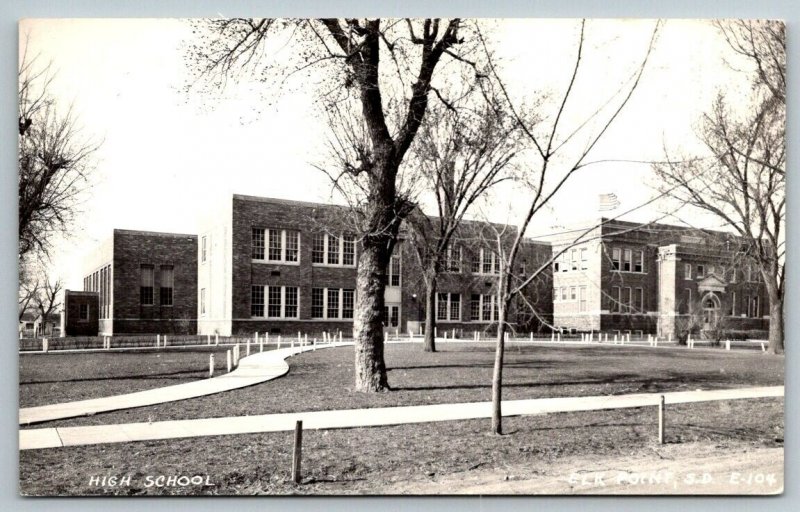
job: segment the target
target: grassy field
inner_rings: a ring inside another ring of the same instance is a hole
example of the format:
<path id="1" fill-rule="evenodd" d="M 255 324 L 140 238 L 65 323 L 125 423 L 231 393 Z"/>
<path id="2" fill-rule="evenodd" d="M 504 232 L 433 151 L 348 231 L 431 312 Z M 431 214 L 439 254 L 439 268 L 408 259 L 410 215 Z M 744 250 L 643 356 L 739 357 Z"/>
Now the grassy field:
<path id="1" fill-rule="evenodd" d="M 22 494 L 325 494 L 390 492 L 406 481 L 427 482 L 482 472 L 507 472 L 510 478 L 526 478 L 551 472 L 555 462 L 583 458 L 653 456 L 657 429 L 655 408 L 569 413 L 505 419 L 505 436 L 488 436 L 489 419 L 386 427 L 304 432 L 304 481 L 300 487 L 289 483 L 292 433 L 273 433 L 20 451 L 20 487 Z M 386 358 L 392 391 L 380 394 L 352 393 L 352 348 L 326 349 L 289 358 L 291 370 L 285 377 L 256 386 L 195 399 L 36 425 L 45 426 L 113 423 L 296 411 L 489 400 L 493 347 L 488 344 L 446 344 L 435 354 L 423 354 L 419 345 L 387 345 Z M 549 347 L 515 345 L 507 352 L 504 399 L 667 391 L 783 384 L 783 357 L 765 356 L 758 353 L 622 347 Z M 20 376 L 22 384 L 20 393 L 34 403 L 37 389 L 44 389 L 49 402 L 75 398 L 79 391 L 97 396 L 132 390 L 131 384 L 150 387 L 204 376 L 207 353 L 172 352 L 155 353 L 50 355 L 36 364 L 35 356 L 21 357 Z M 761 399 L 668 406 L 666 438 L 669 445 L 715 453 L 731 449 L 751 451 L 783 446 L 784 410 L 782 399 Z M 147 487 L 149 479 L 162 475 L 206 475 L 213 486 Z M 131 476 L 130 486 L 99 486 L 91 484 L 90 477 Z"/>
<path id="2" fill-rule="evenodd" d="M 432 482 L 447 478 L 465 478 L 480 471 L 501 472 L 510 480 L 549 475 L 557 479 L 567 479 L 562 469 L 565 461 L 574 461 L 574 470 L 581 470 L 588 460 L 612 460 L 616 457 L 648 457 L 657 461 L 671 456 L 655 443 L 657 428 L 655 408 L 555 414 L 505 419 L 506 436 L 488 436 L 489 419 L 383 427 L 304 432 L 302 486 L 289 483 L 292 443 L 292 432 L 129 443 L 28 451 L 20 452 L 20 489 L 23 494 L 38 495 L 71 494 L 332 494 L 393 492 L 401 482 Z M 684 452 L 716 454 L 732 450 L 754 452 L 766 447 L 783 447 L 783 399 L 766 399 L 668 406 L 666 420 L 667 449 L 685 447 Z M 147 487 L 148 477 L 206 475 L 212 486 L 194 485 L 183 487 Z M 91 485 L 91 477 L 130 476 L 132 484 L 120 487 Z M 685 471 L 702 471 L 702 466 L 693 465 Z"/>
<path id="3" fill-rule="evenodd" d="M 215 372 L 226 371 L 225 349 L 221 347 L 183 349 L 95 352 L 77 353 L 19 354 L 19 404 L 21 408 L 121 394 L 179 384 L 208 377 L 209 353 L 215 353 Z"/>
<path id="4" fill-rule="evenodd" d="M 493 348 L 491 344 L 445 344 L 437 354 L 422 353 L 420 345 L 392 344 L 386 346 L 386 359 L 392 391 L 379 394 L 353 393 L 353 348 L 347 347 L 320 350 L 289 358 L 290 372 L 282 378 L 255 386 L 189 400 L 44 423 L 39 426 L 83 425 L 263 414 L 271 413 L 490 400 Z M 638 347 L 562 347 L 519 345 L 507 350 L 504 374 L 504 399 L 616 394 L 783 384 L 783 357 L 767 356 L 754 352 L 736 352 Z M 51 383 L 44 385 L 49 402 L 75 399 L 76 391 L 57 399 L 60 379 L 69 383 L 94 369 L 113 379 L 106 381 L 99 374 L 86 384 L 88 391 L 74 382 L 69 385 L 95 396 L 109 395 L 128 390 L 114 375 L 133 375 L 158 358 L 158 354 L 125 354 L 126 361 L 114 360 L 115 354 L 102 354 L 113 362 L 106 365 L 93 354 L 78 355 L 86 366 L 63 364 L 57 359 L 66 355 L 53 355 L 45 375 Z M 204 377 L 207 355 L 200 353 L 196 357 L 174 352 L 167 356 L 187 372 L 186 378 Z M 36 380 L 23 356 L 20 377 L 22 383 Z M 32 403 L 37 390 L 24 383 L 19 391 Z M 154 381 L 131 379 L 131 383 L 156 387 L 158 367 L 153 369 Z"/>

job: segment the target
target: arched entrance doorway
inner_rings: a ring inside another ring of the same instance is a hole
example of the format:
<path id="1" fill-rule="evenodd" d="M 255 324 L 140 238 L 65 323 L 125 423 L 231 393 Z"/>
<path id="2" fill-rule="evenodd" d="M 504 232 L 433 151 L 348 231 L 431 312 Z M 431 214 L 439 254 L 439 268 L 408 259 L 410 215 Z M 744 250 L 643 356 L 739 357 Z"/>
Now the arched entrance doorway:
<path id="1" fill-rule="evenodd" d="M 702 301 L 703 319 L 703 330 L 716 329 L 720 316 L 721 302 L 715 293 L 711 292 L 704 296 Z"/>

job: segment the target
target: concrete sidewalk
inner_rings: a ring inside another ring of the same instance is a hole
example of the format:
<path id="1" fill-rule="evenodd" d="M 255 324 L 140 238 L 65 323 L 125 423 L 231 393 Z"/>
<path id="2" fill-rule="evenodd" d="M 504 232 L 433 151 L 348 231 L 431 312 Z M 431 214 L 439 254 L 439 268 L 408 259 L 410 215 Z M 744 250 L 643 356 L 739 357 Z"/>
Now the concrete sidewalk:
<path id="1" fill-rule="evenodd" d="M 305 429 L 323 429 L 365 427 L 484 418 L 492 416 L 491 402 L 468 403 L 309 412 L 140 423 L 19 430 L 19 449 L 23 450 L 110 443 L 284 431 L 294 430 L 296 420 L 302 420 Z M 665 395 L 665 404 L 671 404 L 784 396 L 784 386 L 700 391 L 536 399 L 503 401 L 503 416 L 512 416 L 653 406 L 658 405 L 660 396 Z"/>
<path id="2" fill-rule="evenodd" d="M 94 414 L 104 412 L 145 406 L 199 397 L 245 387 L 265 382 L 286 374 L 289 369 L 285 359 L 296 354 L 323 348 L 352 345 L 351 342 L 323 344 L 290 347 L 256 353 L 240 359 L 238 367 L 229 373 L 220 376 L 177 385 L 157 388 L 134 393 L 56 404 L 19 409 L 19 425 L 25 425 L 41 422 Z"/>

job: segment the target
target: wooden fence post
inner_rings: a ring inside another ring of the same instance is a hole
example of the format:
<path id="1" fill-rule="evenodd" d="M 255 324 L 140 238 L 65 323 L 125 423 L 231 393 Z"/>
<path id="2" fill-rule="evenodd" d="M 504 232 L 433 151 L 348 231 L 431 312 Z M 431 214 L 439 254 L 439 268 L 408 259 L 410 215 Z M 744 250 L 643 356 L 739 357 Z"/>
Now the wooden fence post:
<path id="1" fill-rule="evenodd" d="M 215 359 L 214 353 L 210 354 L 209 365 L 209 377 L 213 377 L 214 373 Z"/>
<path id="2" fill-rule="evenodd" d="M 232 368 L 232 358 L 231 349 L 226 350 L 227 364 L 227 372 L 230 373 Z"/>
<path id="3" fill-rule="evenodd" d="M 299 484 L 301 479 L 302 434 L 302 420 L 297 420 L 295 426 L 294 437 L 292 473 L 291 477 L 294 484 Z"/>
<path id="4" fill-rule="evenodd" d="M 664 440 L 665 430 L 664 426 L 665 416 L 665 399 L 664 395 L 660 395 L 659 401 L 658 412 L 658 434 L 659 444 L 664 444 Z"/>

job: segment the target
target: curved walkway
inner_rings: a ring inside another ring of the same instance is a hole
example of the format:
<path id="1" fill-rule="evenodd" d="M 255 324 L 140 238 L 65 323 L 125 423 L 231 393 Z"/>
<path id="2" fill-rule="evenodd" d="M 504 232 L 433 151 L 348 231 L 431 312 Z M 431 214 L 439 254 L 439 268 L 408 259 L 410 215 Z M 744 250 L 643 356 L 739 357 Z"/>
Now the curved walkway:
<path id="1" fill-rule="evenodd" d="M 25 425 L 41 422 L 87 415 L 116 410 L 146 406 L 209 395 L 262 383 L 285 375 L 289 369 L 285 359 L 296 354 L 323 348 L 352 345 L 352 341 L 312 346 L 310 345 L 283 348 L 254 354 L 240 359 L 238 367 L 229 373 L 216 377 L 176 385 L 157 388 L 133 393 L 72 402 L 25 408 L 19 409 L 19 425 Z"/>
<path id="2" fill-rule="evenodd" d="M 492 417 L 492 402 L 469 403 L 305 412 L 139 423 L 19 430 L 19 450 L 111 443 L 267 432 L 292 431 L 296 421 L 302 420 L 304 428 L 317 429 L 364 427 L 485 418 Z M 710 401 L 778 397 L 784 397 L 784 386 L 639 394 L 552 398 L 503 401 L 503 416 L 511 416 L 656 406 L 663 394 L 666 404 L 690 403 Z"/>

